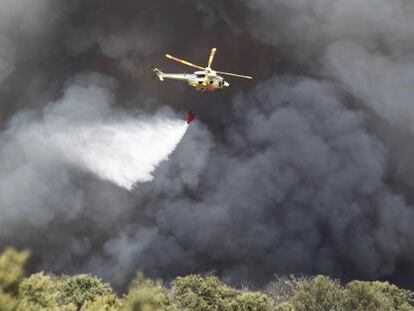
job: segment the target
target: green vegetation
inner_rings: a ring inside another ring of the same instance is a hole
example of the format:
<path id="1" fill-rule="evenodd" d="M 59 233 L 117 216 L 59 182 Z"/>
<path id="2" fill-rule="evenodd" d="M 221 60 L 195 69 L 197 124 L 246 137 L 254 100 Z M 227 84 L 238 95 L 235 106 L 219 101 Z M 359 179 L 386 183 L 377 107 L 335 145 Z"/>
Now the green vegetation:
<path id="1" fill-rule="evenodd" d="M 266 290 L 266 294 L 274 300 L 276 306 L 275 310 L 286 311 L 292 310 L 297 311 L 372 311 L 376 310 L 387 311 L 398 310 L 403 311 L 414 310 L 413 292 L 398 287 L 387 282 L 371 282 L 353 281 L 343 286 L 337 281 L 321 275 L 311 278 L 282 278 L 270 284 Z"/>
<path id="2" fill-rule="evenodd" d="M 414 310 L 413 293 L 386 282 L 371 282 L 353 281 L 343 285 L 336 281 L 324 276 L 318 276 L 311 278 L 282 277 L 269 284 L 263 291 L 240 290 L 229 286 L 214 276 L 189 275 L 184 277 L 177 277 L 168 287 L 157 281 L 144 278 L 143 273 L 138 274 L 131 284 L 127 294 L 122 297 L 117 296 L 109 285 L 98 278 L 87 274 L 71 276 L 55 276 L 41 272 L 25 277 L 24 267 L 29 257 L 29 252 L 8 248 L 0 254 L 0 311 L 27 311 L 38 310 L 59 311 L 116 311 L 120 310 L 139 311 L 179 311 L 183 310 L 222 311 L 329 311 L 384 311 L 399 310 L 403 311 Z"/>
<path id="3" fill-rule="evenodd" d="M 216 310 L 231 311 L 239 310 L 243 311 L 256 310 L 269 310 L 272 304 L 270 300 L 266 295 L 256 292 L 240 291 L 230 287 L 221 282 L 218 278 L 213 276 L 203 277 L 196 275 L 191 275 L 184 277 L 179 277 L 174 280 L 172 284 L 172 291 L 175 303 L 179 310 Z"/>

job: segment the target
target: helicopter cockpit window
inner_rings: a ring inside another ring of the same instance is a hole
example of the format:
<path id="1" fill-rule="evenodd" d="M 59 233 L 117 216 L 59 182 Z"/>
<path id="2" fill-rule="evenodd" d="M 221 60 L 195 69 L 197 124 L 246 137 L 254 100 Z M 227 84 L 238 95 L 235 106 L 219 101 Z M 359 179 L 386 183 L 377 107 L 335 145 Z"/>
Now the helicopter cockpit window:
<path id="1" fill-rule="evenodd" d="M 205 76 L 205 74 L 197 74 L 197 77 L 200 78 L 204 78 Z"/>

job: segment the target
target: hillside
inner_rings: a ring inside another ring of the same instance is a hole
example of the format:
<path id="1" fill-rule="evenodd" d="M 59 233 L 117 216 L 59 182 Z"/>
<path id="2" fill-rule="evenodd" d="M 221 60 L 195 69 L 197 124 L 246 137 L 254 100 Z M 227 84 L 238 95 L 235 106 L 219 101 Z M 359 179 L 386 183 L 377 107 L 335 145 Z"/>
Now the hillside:
<path id="1" fill-rule="evenodd" d="M 189 275 L 184 277 L 178 277 L 168 285 L 144 277 L 142 273 L 138 273 L 125 296 L 119 297 L 110 286 L 95 276 L 85 274 L 69 276 L 64 275 L 56 276 L 41 272 L 26 276 L 24 272 L 24 267 L 30 255 L 28 251 L 19 251 L 8 247 L 0 256 L 0 311 L 55 310 L 80 310 L 84 311 L 111 310 L 151 311 L 156 310 L 168 311 L 183 310 L 221 310 L 225 311 L 240 310 L 250 311 L 271 310 L 289 311 L 314 310 L 367 310 L 414 310 L 413 293 L 386 282 L 373 282 L 353 281 L 343 285 L 337 281 L 321 275 L 310 278 L 289 277 L 276 279 L 260 292 L 247 289 L 236 289 L 229 286 L 214 276 Z"/>

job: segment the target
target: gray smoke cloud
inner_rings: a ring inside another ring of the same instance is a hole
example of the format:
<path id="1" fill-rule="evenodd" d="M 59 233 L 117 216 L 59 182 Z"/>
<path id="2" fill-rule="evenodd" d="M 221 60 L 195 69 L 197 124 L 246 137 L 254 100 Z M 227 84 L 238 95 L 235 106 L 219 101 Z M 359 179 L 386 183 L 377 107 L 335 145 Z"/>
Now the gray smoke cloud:
<path id="1" fill-rule="evenodd" d="M 0 84 L 15 70 L 15 67 L 22 57 L 17 50 L 18 41 L 19 39 L 16 32 L 21 36 L 27 36 L 29 39 L 43 37 L 47 32 L 45 29 L 47 23 L 45 22 L 48 11 L 49 1 L 39 1 L 35 3 L 28 1 L 23 1 L 17 4 L 13 1 L 6 1 L 3 3 L 5 9 L 2 9 L 0 13 L 0 44 Z"/>
<path id="2" fill-rule="evenodd" d="M 167 279 L 186 273 L 212 271 L 237 284 L 246 281 L 263 284 L 276 274 L 293 273 L 323 273 L 342 278 L 389 279 L 413 288 L 413 212 L 410 194 L 414 184 L 410 172 L 411 147 L 406 147 L 413 135 L 411 99 L 414 94 L 413 24 L 414 8 L 410 1 L 284 1 L 252 0 L 206 3 L 202 1 L 146 2 L 119 1 L 114 3 L 93 1 L 72 1 L 64 6 L 47 1 L 19 6 L 11 2 L 4 6 L 0 35 L 0 96 L 5 102 L 7 113 L 2 114 L 3 128 L 0 138 L 1 195 L 0 246 L 13 245 L 32 248 L 34 255 L 31 268 L 64 273 L 88 272 L 97 273 L 119 288 L 123 288 L 138 268 L 150 275 Z M 149 115 L 161 111 L 162 116 L 193 109 L 199 117 L 191 126 L 170 159 L 161 163 L 155 171 L 153 181 L 142 183 L 129 192 L 66 163 L 60 152 L 49 152 L 51 147 L 20 140 L 37 124 L 43 124 L 51 103 L 59 102 L 74 82 L 87 91 L 68 114 L 88 125 L 100 112 L 109 117 L 139 110 Z M 233 88 L 221 93 L 200 95 L 178 83 L 161 83 L 152 79 L 149 67 L 153 64 L 172 71 L 191 70 L 161 60 L 168 51 L 202 65 L 207 61 L 208 49 L 218 47 L 215 63 L 218 69 L 254 75 L 255 81 L 230 81 Z M 17 13 L 23 20 L 37 24 L 11 31 Z M 92 71 L 103 73 L 88 79 L 73 78 Z M 106 102 L 116 106 L 97 112 L 93 107 L 105 107 Z M 22 38 L 33 38 L 37 45 L 26 44 Z M 38 18 L 47 15 L 54 19 Z"/>
<path id="3" fill-rule="evenodd" d="M 143 227 L 137 224 L 138 232 L 111 240 L 105 244 L 106 254 L 113 258 L 108 267 L 109 275 L 119 275 L 118 267 L 122 267 L 123 272 L 134 269 L 136 264 L 155 275 L 171 277 L 178 273 L 211 269 L 236 282 L 247 280 L 261 281 L 270 277 L 275 273 L 323 273 L 344 277 L 356 274 L 367 279 L 393 274 L 399 256 L 409 256 L 413 241 L 409 237 L 413 234 L 410 222 L 414 215 L 410 207 L 384 183 L 387 153 L 383 145 L 363 129 L 364 118 L 363 113 L 348 111 L 337 98 L 337 90 L 328 83 L 308 79 L 286 78 L 274 78 L 259 87 L 244 99 L 238 99 L 234 102 L 239 114 L 237 121 L 228 131 L 229 140 L 226 145 L 215 146 L 221 151 L 210 155 L 208 169 L 203 172 L 202 193 L 195 193 L 193 200 L 181 193 L 157 191 L 157 186 L 147 188 L 149 192 L 144 194 L 158 203 L 148 206 L 153 210 L 155 224 Z M 164 183 L 181 184 L 180 179 L 170 177 L 176 175 L 160 172 L 155 179 Z M 175 158 L 167 164 L 173 169 Z"/>

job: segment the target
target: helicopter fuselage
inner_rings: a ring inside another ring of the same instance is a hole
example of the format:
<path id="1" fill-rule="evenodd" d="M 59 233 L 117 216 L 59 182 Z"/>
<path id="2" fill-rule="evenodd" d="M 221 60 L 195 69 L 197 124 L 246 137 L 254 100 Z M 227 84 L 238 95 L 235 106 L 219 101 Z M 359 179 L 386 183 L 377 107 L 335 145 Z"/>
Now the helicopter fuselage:
<path id="1" fill-rule="evenodd" d="M 223 77 L 217 74 L 214 70 L 208 69 L 205 71 L 196 71 L 192 74 L 188 74 L 184 73 L 183 74 L 177 73 L 165 73 L 156 68 L 153 69 L 161 81 L 164 81 L 164 79 L 180 80 L 185 81 L 191 86 L 200 91 L 213 91 L 223 89 L 229 87 L 229 83 L 225 81 Z"/>

